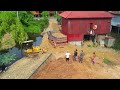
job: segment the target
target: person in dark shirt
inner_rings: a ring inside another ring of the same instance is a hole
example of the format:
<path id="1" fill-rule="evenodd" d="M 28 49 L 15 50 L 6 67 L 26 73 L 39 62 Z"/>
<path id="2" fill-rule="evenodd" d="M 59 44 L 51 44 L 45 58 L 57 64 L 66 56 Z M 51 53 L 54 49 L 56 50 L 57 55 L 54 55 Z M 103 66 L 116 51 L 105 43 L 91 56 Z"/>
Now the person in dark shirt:
<path id="1" fill-rule="evenodd" d="M 90 30 L 90 37 L 93 43 L 94 46 L 95 44 L 95 31 L 94 30 Z"/>
<path id="2" fill-rule="evenodd" d="M 77 48 L 74 52 L 74 60 L 76 61 L 78 59 L 78 55 Z"/>

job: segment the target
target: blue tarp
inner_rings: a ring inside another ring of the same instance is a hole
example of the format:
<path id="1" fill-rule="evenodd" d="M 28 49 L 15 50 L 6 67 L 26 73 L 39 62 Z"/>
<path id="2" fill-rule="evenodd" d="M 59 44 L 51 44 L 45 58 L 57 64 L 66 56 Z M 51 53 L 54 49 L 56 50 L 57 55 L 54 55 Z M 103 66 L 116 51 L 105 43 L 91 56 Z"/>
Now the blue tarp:
<path id="1" fill-rule="evenodd" d="M 120 15 L 113 15 L 116 17 L 112 18 L 111 23 L 112 26 L 116 26 L 119 22 L 120 24 Z"/>

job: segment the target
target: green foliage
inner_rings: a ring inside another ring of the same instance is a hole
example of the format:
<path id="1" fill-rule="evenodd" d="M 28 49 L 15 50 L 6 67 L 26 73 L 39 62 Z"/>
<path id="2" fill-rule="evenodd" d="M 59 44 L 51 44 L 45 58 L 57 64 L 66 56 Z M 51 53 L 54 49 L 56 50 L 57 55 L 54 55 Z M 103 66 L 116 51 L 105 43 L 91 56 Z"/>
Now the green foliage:
<path id="1" fill-rule="evenodd" d="M 11 25 L 10 29 L 12 30 L 11 33 L 11 34 L 15 41 L 21 45 L 23 42 L 24 41 L 28 39 L 28 36 L 26 32 L 25 32 L 23 27 L 22 24 L 18 18 L 16 18 L 16 23 L 12 25 Z"/>
<path id="2" fill-rule="evenodd" d="M 47 11 L 42 11 L 41 15 L 42 15 L 43 18 L 45 18 L 49 17 L 49 12 Z"/>
<path id="3" fill-rule="evenodd" d="M 120 45 L 115 45 L 110 48 L 112 48 L 116 50 L 120 50 Z"/>
<path id="4" fill-rule="evenodd" d="M 103 61 L 105 64 L 113 66 L 118 64 L 114 63 L 116 62 L 111 61 L 107 58 L 104 58 Z"/>
<path id="5" fill-rule="evenodd" d="M 30 33 L 34 33 L 32 32 L 36 33 L 39 33 L 40 31 L 40 26 L 38 25 L 30 25 L 26 30 L 27 34 L 29 32 Z"/>
<path id="6" fill-rule="evenodd" d="M 61 19 L 62 17 L 58 15 L 58 11 L 54 11 L 54 17 L 56 17 L 58 22 L 61 23 Z"/>
<path id="7" fill-rule="evenodd" d="M 14 19 L 16 15 L 14 11 L 1 11 L 0 14 L 0 27 L 1 25 L 0 29 L 5 32 L 8 31 L 6 32 L 10 32 L 10 29 L 9 29 L 12 24 L 15 23 L 15 19 Z M 4 36 L 4 35 L 3 34 L 3 36 Z"/>
<path id="8" fill-rule="evenodd" d="M 19 11 L 19 18 L 22 24 L 26 27 L 27 27 L 32 23 L 30 22 L 34 22 L 33 17 L 35 16 L 29 12 L 25 11 Z"/>
<path id="9" fill-rule="evenodd" d="M 20 20 L 24 27 L 25 32 L 30 33 L 38 33 L 42 32 L 44 28 L 48 26 L 48 21 L 47 17 L 49 16 L 49 12 L 47 11 L 43 11 L 42 13 L 43 19 L 39 20 L 40 21 L 36 20 L 33 19 L 34 15 L 27 11 L 19 11 L 19 16 Z"/>
<path id="10" fill-rule="evenodd" d="M 118 38 L 116 38 L 114 46 L 110 47 L 116 50 L 120 50 L 120 39 Z"/>
<path id="11" fill-rule="evenodd" d="M 61 19 L 62 17 L 58 15 L 57 18 L 58 22 L 61 22 Z"/>
<path id="12" fill-rule="evenodd" d="M 3 62 L 5 64 L 9 64 L 10 62 L 15 60 L 16 58 L 16 54 L 15 54 L 5 53 L 7 54 L 0 55 L 0 61 L 3 65 Z"/>
<path id="13" fill-rule="evenodd" d="M 43 31 L 44 29 L 44 28 L 48 27 L 49 21 L 48 23 L 48 19 L 44 18 L 46 19 L 41 19 L 40 22 L 40 30 Z"/>
<path id="14" fill-rule="evenodd" d="M 13 23 L 14 23 L 15 12 L 11 11 L 0 11 L 0 46 L 1 48 L 1 43 L 3 36 L 7 33 L 5 32 L 10 32 L 10 29 L 9 29 L 12 24 Z"/>

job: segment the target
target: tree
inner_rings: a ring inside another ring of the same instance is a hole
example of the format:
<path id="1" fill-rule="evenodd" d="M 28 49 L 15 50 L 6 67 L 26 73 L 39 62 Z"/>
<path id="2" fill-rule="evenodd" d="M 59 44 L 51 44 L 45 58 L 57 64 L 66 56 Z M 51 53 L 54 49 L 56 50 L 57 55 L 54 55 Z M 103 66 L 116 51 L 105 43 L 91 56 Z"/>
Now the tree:
<path id="1" fill-rule="evenodd" d="M 12 25 L 11 25 L 10 29 L 12 30 L 11 33 L 11 34 L 15 41 L 21 45 L 23 42 L 24 41 L 28 39 L 27 33 L 25 32 L 22 24 L 18 18 L 16 18 L 16 23 Z"/>
<path id="2" fill-rule="evenodd" d="M 60 25 L 61 22 L 61 16 L 58 15 L 58 11 L 54 11 L 54 17 L 56 17 L 58 22 L 59 22 Z"/>
<path id="3" fill-rule="evenodd" d="M 41 32 L 41 28 L 40 30 L 41 27 L 41 23 L 40 25 L 41 19 L 40 21 L 32 19 L 34 18 L 34 15 L 29 11 L 19 11 L 19 18 L 24 27 L 25 32 L 30 33 L 34 33 L 32 34 L 36 33 L 40 33 Z"/>
<path id="4" fill-rule="evenodd" d="M 15 42 L 19 43 L 19 44 L 21 48 L 22 51 L 22 43 L 26 40 L 28 39 L 28 35 L 27 34 L 24 30 L 23 26 L 19 19 L 20 18 L 16 18 L 16 23 L 11 25 L 10 29 L 12 30 L 11 33 L 12 37 L 14 38 Z M 22 55 L 22 52 L 21 53 Z"/>
<path id="5" fill-rule="evenodd" d="M 10 26 L 13 25 L 11 24 L 15 22 L 14 18 L 15 16 L 15 12 L 13 11 L 0 11 L 0 45 L 1 47 L 1 42 L 4 35 L 8 32 L 10 32 Z"/>
<path id="6" fill-rule="evenodd" d="M 47 27 L 48 25 L 48 21 L 47 17 L 49 16 L 49 12 L 47 11 L 43 11 L 41 14 L 43 18 L 44 19 L 38 20 L 34 20 L 34 18 L 33 20 L 34 16 L 31 12 L 25 11 L 19 11 L 19 18 L 24 27 L 25 32 L 30 33 L 34 33 L 32 34 L 37 33 L 39 33 L 43 31 L 43 29 Z"/>
<path id="7" fill-rule="evenodd" d="M 42 15 L 43 18 L 45 18 L 49 17 L 49 12 L 47 11 L 42 11 L 41 15 Z"/>

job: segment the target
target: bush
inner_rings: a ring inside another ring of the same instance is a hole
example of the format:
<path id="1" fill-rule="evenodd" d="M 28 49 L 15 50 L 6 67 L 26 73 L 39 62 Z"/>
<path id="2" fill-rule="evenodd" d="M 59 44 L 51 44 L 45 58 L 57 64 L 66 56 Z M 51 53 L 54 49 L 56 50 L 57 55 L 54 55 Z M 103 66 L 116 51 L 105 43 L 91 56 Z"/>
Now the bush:
<path id="1" fill-rule="evenodd" d="M 112 48 L 116 50 L 120 50 L 120 45 L 115 45 L 110 48 Z"/>
<path id="2" fill-rule="evenodd" d="M 45 18 L 45 19 L 40 20 L 40 27 L 41 33 L 44 29 L 44 28 L 48 27 L 49 21 L 48 23 L 48 19 Z"/>
<path id="3" fill-rule="evenodd" d="M 3 64 L 3 62 L 6 66 L 6 64 L 10 64 L 12 60 L 13 62 L 16 58 L 16 54 L 5 53 L 7 54 L 0 55 L 0 63 Z"/>
<path id="4" fill-rule="evenodd" d="M 110 47 L 116 50 L 120 50 L 120 39 L 119 38 L 120 37 L 116 38 L 114 46 Z"/>
<path id="5" fill-rule="evenodd" d="M 42 11 L 41 15 L 42 15 L 43 18 L 45 18 L 49 17 L 49 12 L 47 11 Z"/>

